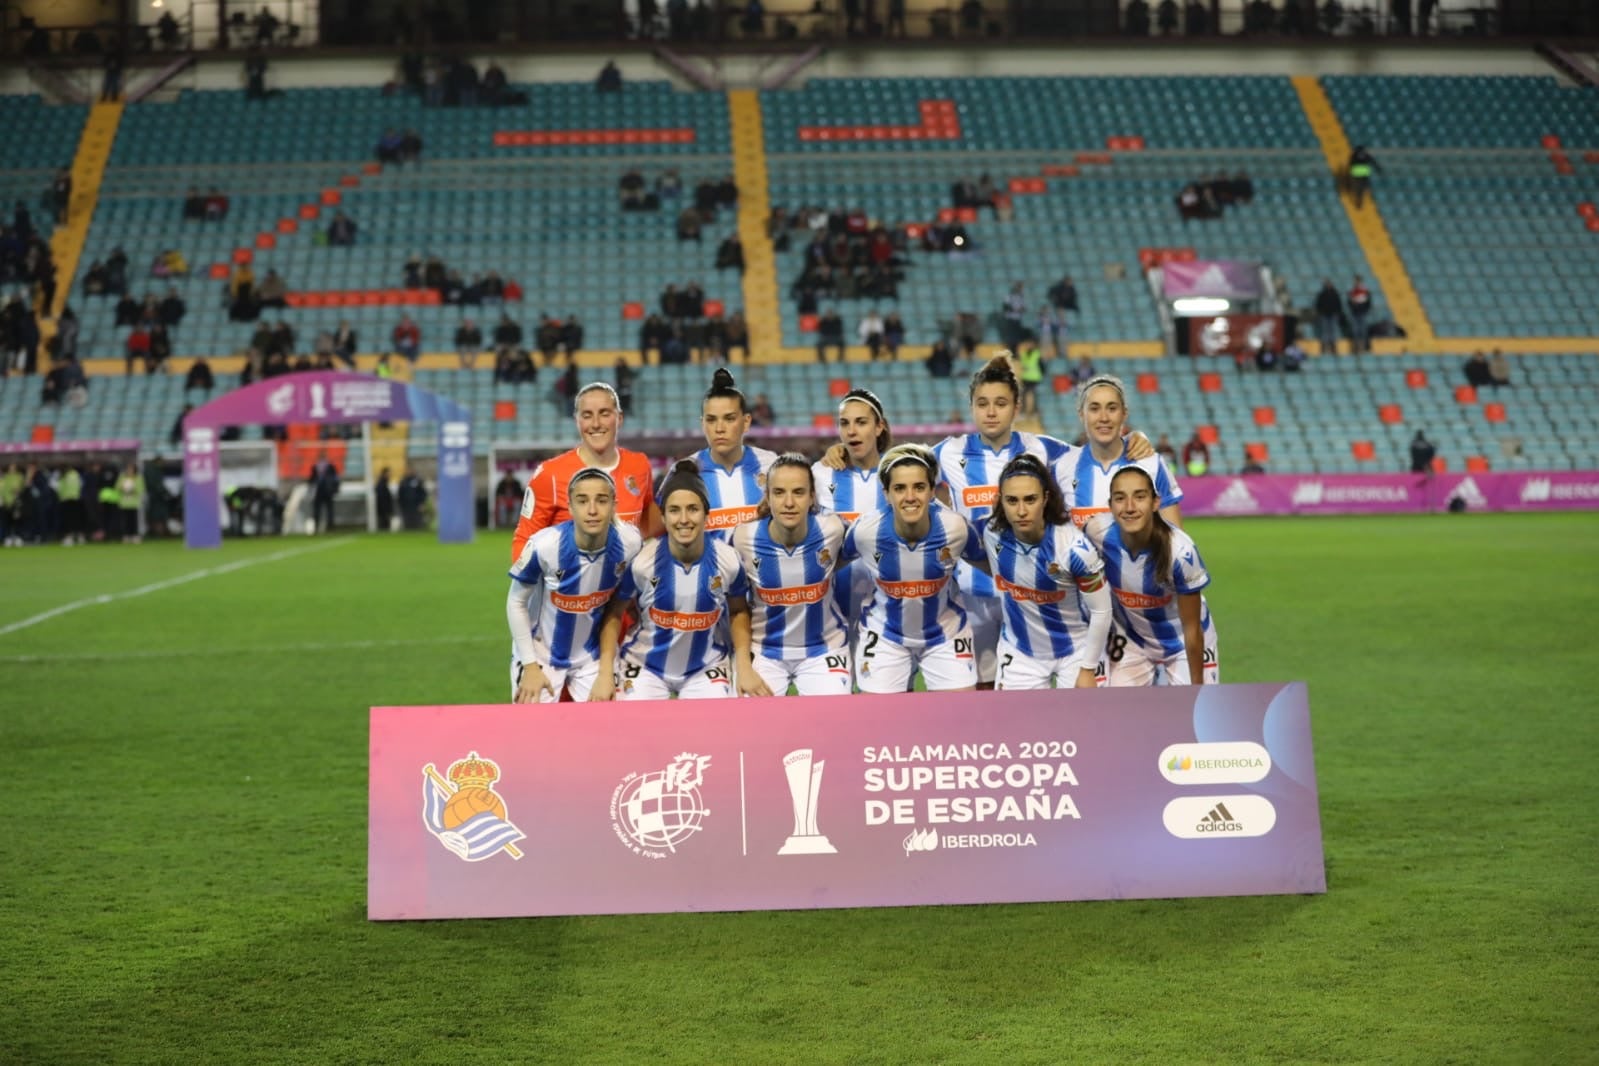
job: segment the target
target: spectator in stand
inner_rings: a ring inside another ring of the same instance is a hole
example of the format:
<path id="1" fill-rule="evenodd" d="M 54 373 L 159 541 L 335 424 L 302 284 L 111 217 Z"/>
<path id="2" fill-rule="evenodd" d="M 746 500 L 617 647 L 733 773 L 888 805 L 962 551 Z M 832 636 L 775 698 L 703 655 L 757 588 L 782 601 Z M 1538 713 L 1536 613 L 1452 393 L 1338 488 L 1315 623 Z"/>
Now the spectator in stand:
<path id="1" fill-rule="evenodd" d="M 655 191 L 660 200 L 676 199 L 681 195 L 682 187 L 682 181 L 676 169 L 668 168 L 659 175 L 655 182 Z"/>
<path id="2" fill-rule="evenodd" d="M 725 326 L 724 353 L 727 359 L 731 359 L 734 348 L 742 350 L 745 362 L 749 363 L 751 356 L 748 329 L 742 310 L 733 312 Z"/>
<path id="3" fill-rule="evenodd" d="M 659 352 L 670 332 L 670 327 L 665 319 L 658 313 L 651 313 L 640 326 L 639 347 L 641 363 L 648 366 L 651 362 L 650 354 L 653 350 L 657 354 L 656 362 L 659 362 Z"/>
<path id="4" fill-rule="evenodd" d="M 155 323 L 149 327 L 149 351 L 148 372 L 153 373 L 157 369 L 163 367 L 172 354 L 172 346 L 169 332 L 165 326 Z"/>
<path id="5" fill-rule="evenodd" d="M 1080 386 L 1095 377 L 1097 373 L 1096 367 L 1088 356 L 1084 355 L 1079 359 L 1072 372 L 1074 384 Z"/>
<path id="6" fill-rule="evenodd" d="M 114 325 L 118 327 L 134 325 L 142 320 L 142 306 L 130 296 L 124 295 L 117 303 L 114 310 Z"/>
<path id="7" fill-rule="evenodd" d="M 330 246 L 346 247 L 355 245 L 358 227 L 353 221 L 341 211 L 337 211 L 334 216 L 327 230 L 327 241 Z"/>
<path id="8" fill-rule="evenodd" d="M 679 241 L 686 241 L 691 240 L 697 242 L 701 240 L 702 215 L 698 208 L 690 206 L 685 208 L 679 213 L 676 223 L 676 236 Z"/>
<path id="9" fill-rule="evenodd" d="M 1495 349 L 1489 363 L 1490 384 L 1496 388 L 1512 386 L 1512 373 L 1510 365 L 1503 351 L 1499 349 Z"/>
<path id="10" fill-rule="evenodd" d="M 905 342 L 906 332 L 903 322 L 897 311 L 891 311 L 884 321 L 883 334 L 883 342 L 885 349 L 885 358 L 890 361 L 896 360 L 899 350 Z"/>
<path id="11" fill-rule="evenodd" d="M 1017 375 L 1022 388 L 1021 407 L 1021 414 L 1037 416 L 1038 412 L 1037 390 L 1044 379 L 1044 360 L 1038 342 L 1033 337 L 1024 337 L 1016 353 Z"/>
<path id="12" fill-rule="evenodd" d="M 403 161 L 402 156 L 403 137 L 397 129 L 389 128 L 384 133 L 376 146 L 376 156 L 380 163 L 400 165 Z"/>
<path id="13" fill-rule="evenodd" d="M 358 346 L 358 335 L 346 319 L 341 321 L 333 336 L 333 355 L 353 370 L 355 366 L 354 356 Z"/>
<path id="14" fill-rule="evenodd" d="M 544 358 L 545 365 L 552 365 L 559 350 L 561 341 L 561 323 L 546 314 L 541 314 L 540 321 L 535 334 L 535 344 Z"/>
<path id="15" fill-rule="evenodd" d="M 399 354 L 414 363 L 421 353 L 421 332 L 418 326 L 408 315 L 402 314 L 401 320 L 392 333 L 393 348 Z"/>
<path id="16" fill-rule="evenodd" d="M 473 369 L 477 358 L 483 348 L 483 338 L 481 330 L 470 317 L 462 321 L 455 334 L 454 340 L 460 365 L 464 369 Z"/>
<path id="17" fill-rule="evenodd" d="M 828 307 L 818 320 L 816 349 L 818 362 L 826 363 L 826 349 L 837 348 L 837 361 L 842 362 L 845 356 L 844 325 L 835 308 Z"/>
<path id="18" fill-rule="evenodd" d="M 1208 446 L 1202 438 L 1197 428 L 1185 444 L 1181 454 L 1183 469 L 1190 476 L 1203 476 L 1209 471 L 1210 455 Z"/>
<path id="19" fill-rule="evenodd" d="M 213 373 L 204 357 L 197 357 L 191 365 L 186 375 L 184 387 L 185 392 L 198 390 L 209 394 L 214 388 L 215 382 Z"/>
<path id="20" fill-rule="evenodd" d="M 618 409 L 624 412 L 634 413 L 633 395 L 633 384 L 636 373 L 624 357 L 619 357 L 614 368 Z"/>
<path id="21" fill-rule="evenodd" d="M 1176 450 L 1165 433 L 1161 433 L 1154 447 L 1155 452 L 1164 460 L 1169 467 L 1176 469 L 1178 465 L 1178 458 Z"/>
<path id="22" fill-rule="evenodd" d="M 1478 350 L 1463 363 L 1463 371 L 1469 385 L 1479 389 L 1490 387 L 1494 383 L 1490 364 L 1486 356 L 1482 351 Z"/>
<path id="23" fill-rule="evenodd" d="M 1068 337 L 1069 329 L 1065 311 L 1051 303 L 1040 308 L 1038 322 L 1038 336 L 1041 343 L 1047 341 L 1050 346 L 1050 358 L 1064 358 L 1068 353 Z"/>
<path id="24" fill-rule="evenodd" d="M 501 317 L 493 332 L 493 339 L 497 364 L 523 346 L 524 336 L 522 327 L 506 312 L 502 311 Z"/>
<path id="25" fill-rule="evenodd" d="M 202 221 L 206 219 L 206 208 L 207 200 L 199 191 L 197 187 L 191 185 L 184 200 L 183 213 L 184 220 L 191 220 Z"/>
<path id="26" fill-rule="evenodd" d="M 1414 474 L 1426 474 L 1431 472 L 1432 463 L 1436 453 L 1436 448 L 1425 436 L 1423 431 L 1418 429 L 1410 444 L 1410 472 Z"/>
<path id="27" fill-rule="evenodd" d="M 103 72 L 102 87 L 100 101 L 114 101 L 120 97 L 124 65 L 124 60 L 120 47 L 114 45 L 106 53 L 103 59 Z"/>
<path id="28" fill-rule="evenodd" d="M 1351 326 L 1353 354 L 1362 354 L 1369 351 L 1369 320 L 1372 304 L 1371 294 L 1360 275 L 1355 275 L 1353 284 L 1347 295 L 1347 302 Z"/>
<path id="29" fill-rule="evenodd" d="M 576 358 L 583 345 L 585 334 L 584 327 L 575 313 L 570 313 L 560 328 L 560 344 L 569 366 L 576 367 Z"/>
<path id="30" fill-rule="evenodd" d="M 1239 471 L 1241 475 L 1246 476 L 1262 475 L 1268 472 L 1259 457 L 1255 455 L 1248 455 L 1245 460 Z"/>
<path id="31" fill-rule="evenodd" d="M 759 393 L 756 397 L 751 413 L 750 425 L 753 427 L 772 426 L 776 424 L 776 415 L 768 396 L 764 393 Z"/>
<path id="32" fill-rule="evenodd" d="M 1313 304 L 1317 319 L 1317 333 L 1321 355 L 1336 354 L 1338 337 L 1341 331 L 1341 319 L 1343 312 L 1342 300 L 1330 278 L 1326 278 Z"/>
<path id="33" fill-rule="evenodd" d="M 877 361 L 884 349 L 884 339 L 885 323 L 877 309 L 873 307 L 863 316 L 858 325 L 857 332 L 859 342 L 868 349 L 870 360 Z"/>
<path id="34" fill-rule="evenodd" d="M 52 183 L 50 191 L 50 202 L 58 226 L 66 223 L 69 218 L 72 189 L 72 178 L 70 168 L 61 168 L 57 173 Z"/>
<path id="35" fill-rule="evenodd" d="M 1347 166 L 1347 178 L 1357 208 L 1361 206 L 1369 189 L 1373 172 L 1381 169 L 1369 151 L 1363 146 L 1356 146 L 1350 156 Z"/>
<path id="36" fill-rule="evenodd" d="M 406 163 L 419 164 L 421 155 L 424 149 L 423 140 L 415 130 L 407 129 L 401 137 L 399 157 L 401 162 Z"/>
<path id="37" fill-rule="evenodd" d="M 269 64 L 257 45 L 253 45 L 245 63 L 246 85 L 246 98 L 250 100 L 265 100 L 271 95 L 265 87 L 265 77 Z"/>
<path id="38" fill-rule="evenodd" d="M 926 360 L 926 367 L 931 377 L 938 379 L 949 379 L 952 375 L 954 361 L 952 348 L 950 342 L 946 338 L 941 338 L 934 343 Z"/>
<path id="39" fill-rule="evenodd" d="M 620 93 L 623 88 L 623 80 L 621 72 L 613 60 L 608 60 L 597 76 L 595 87 L 597 92 L 604 93 Z"/>
<path id="40" fill-rule="evenodd" d="M 65 360 L 75 360 L 77 356 L 78 339 L 80 332 L 80 322 L 68 304 L 58 316 L 56 326 L 56 336 L 57 342 L 56 357 Z"/>
<path id="41" fill-rule="evenodd" d="M 738 236 L 736 233 L 729 235 L 720 245 L 716 254 L 715 269 L 736 269 L 742 274 L 745 269 L 745 260 L 741 242 Z"/>
<path id="42" fill-rule="evenodd" d="M 214 186 L 208 193 L 205 200 L 204 217 L 206 221 L 223 221 L 227 216 L 230 209 L 230 199 Z"/>
<path id="43" fill-rule="evenodd" d="M 265 277 L 261 280 L 256 292 L 258 305 L 262 308 L 284 309 L 287 305 L 288 288 L 285 281 L 275 270 L 269 269 Z"/>
<path id="44" fill-rule="evenodd" d="M 149 331 L 141 324 L 135 324 L 126 341 L 125 348 L 125 374 L 133 375 L 135 361 L 143 362 L 147 373 L 153 369 L 150 360 L 151 339 Z"/>
<path id="45" fill-rule="evenodd" d="M 1025 323 L 1027 308 L 1023 282 L 1017 280 L 1012 286 L 1001 307 L 1003 330 L 1003 344 L 1014 352 L 1027 332 Z"/>

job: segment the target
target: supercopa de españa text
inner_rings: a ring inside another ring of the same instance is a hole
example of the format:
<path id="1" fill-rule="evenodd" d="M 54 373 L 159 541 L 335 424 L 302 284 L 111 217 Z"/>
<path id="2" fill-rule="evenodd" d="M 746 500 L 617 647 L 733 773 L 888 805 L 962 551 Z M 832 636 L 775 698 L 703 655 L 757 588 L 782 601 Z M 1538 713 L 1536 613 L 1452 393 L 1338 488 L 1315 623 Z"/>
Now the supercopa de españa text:
<path id="1" fill-rule="evenodd" d="M 958 793 L 954 795 L 924 795 L 865 800 L 866 825 L 897 825 L 1051 821 L 1082 818 L 1070 793 L 1059 789 L 1079 784 L 1067 760 L 1077 755 L 1075 742 L 1023 742 L 1014 757 L 1008 744 L 998 743 L 869 747 L 863 749 L 865 790 L 869 793 Z M 917 798 L 923 800 L 918 814 Z"/>

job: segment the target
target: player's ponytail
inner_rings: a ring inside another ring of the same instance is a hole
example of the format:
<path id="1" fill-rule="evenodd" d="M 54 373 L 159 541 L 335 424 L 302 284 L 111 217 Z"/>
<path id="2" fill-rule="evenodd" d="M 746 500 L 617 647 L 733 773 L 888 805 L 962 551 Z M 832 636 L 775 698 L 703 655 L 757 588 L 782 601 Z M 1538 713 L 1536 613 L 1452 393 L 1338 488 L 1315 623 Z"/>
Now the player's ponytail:
<path id="1" fill-rule="evenodd" d="M 693 458 L 685 458 L 676 462 L 669 471 L 662 483 L 659 496 L 659 503 L 663 508 L 670 495 L 677 491 L 688 491 L 698 496 L 708 514 L 710 509 L 708 493 L 697 463 Z"/>
<path id="2" fill-rule="evenodd" d="M 1006 386 L 1010 391 L 1013 401 L 1020 398 L 1020 384 L 1013 367 L 1009 353 L 1005 352 L 995 356 L 987 363 L 973 374 L 969 386 L 969 401 L 973 399 L 979 387 L 985 384 L 996 383 Z"/>
<path id="3" fill-rule="evenodd" d="M 1110 491 L 1114 495 L 1116 483 L 1125 477 L 1138 477 L 1143 479 L 1148 486 L 1155 509 L 1151 513 L 1150 547 L 1156 584 L 1161 588 L 1174 589 L 1176 584 L 1173 572 L 1172 528 L 1158 510 L 1159 497 L 1153 479 L 1147 471 L 1138 466 L 1125 466 L 1111 478 Z"/>
<path id="4" fill-rule="evenodd" d="M 718 398 L 729 398 L 737 400 L 741 414 L 749 414 L 749 405 L 744 393 L 737 388 L 734 377 L 728 369 L 721 367 L 714 372 L 711 384 L 704 396 L 705 401 Z"/>
<path id="5" fill-rule="evenodd" d="M 814 471 L 810 462 L 805 456 L 796 452 L 788 452 L 780 455 L 774 460 L 766 474 L 765 491 L 756 508 L 758 518 L 767 519 L 771 517 L 770 493 L 773 476 L 780 469 L 785 468 L 800 469 L 805 475 L 811 496 L 809 513 L 815 513 L 818 509 Z"/>

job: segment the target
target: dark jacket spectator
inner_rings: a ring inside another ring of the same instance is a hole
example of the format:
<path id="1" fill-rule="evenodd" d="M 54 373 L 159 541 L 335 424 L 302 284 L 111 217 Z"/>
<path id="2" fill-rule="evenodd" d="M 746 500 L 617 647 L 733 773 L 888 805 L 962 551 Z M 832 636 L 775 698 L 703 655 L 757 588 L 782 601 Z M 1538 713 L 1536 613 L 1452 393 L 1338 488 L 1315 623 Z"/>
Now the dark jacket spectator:
<path id="1" fill-rule="evenodd" d="M 1424 431 L 1418 430 L 1415 435 L 1410 445 L 1410 469 L 1412 473 L 1423 474 L 1430 472 L 1432 462 L 1436 454 L 1436 447 L 1424 437 Z"/>
<path id="2" fill-rule="evenodd" d="M 198 389 L 208 393 L 213 390 L 215 384 L 213 372 L 204 358 L 196 358 L 187 373 L 184 387 L 185 391 Z"/>
<path id="3" fill-rule="evenodd" d="M 604 93 L 621 92 L 623 87 L 622 75 L 614 61 L 608 60 L 596 78 L 596 91 Z"/>
<path id="4" fill-rule="evenodd" d="M 186 313 L 186 305 L 176 289 L 170 289 L 166 297 L 161 301 L 158 311 L 158 320 L 167 327 L 175 327 L 180 324 Z"/>
<path id="5" fill-rule="evenodd" d="M 328 243 L 333 246 L 351 246 L 355 244 L 358 226 L 341 211 L 336 213 L 329 226 L 327 232 Z"/>

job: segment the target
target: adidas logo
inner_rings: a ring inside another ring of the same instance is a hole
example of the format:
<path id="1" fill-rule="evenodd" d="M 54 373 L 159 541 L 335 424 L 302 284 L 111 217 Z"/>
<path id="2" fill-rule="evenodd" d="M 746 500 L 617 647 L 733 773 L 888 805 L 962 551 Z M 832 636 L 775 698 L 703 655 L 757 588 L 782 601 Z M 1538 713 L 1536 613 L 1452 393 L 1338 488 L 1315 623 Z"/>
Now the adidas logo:
<path id="1" fill-rule="evenodd" d="M 1552 482 L 1547 478 L 1530 478 L 1523 485 L 1520 495 L 1520 501 L 1524 503 L 1533 502 L 1547 502 L 1551 497 Z"/>
<path id="2" fill-rule="evenodd" d="M 1203 833 L 1213 833 L 1242 832 L 1244 828 L 1243 824 L 1236 820 L 1224 802 L 1218 802 L 1199 822 L 1196 826 L 1197 831 Z"/>
<path id="3" fill-rule="evenodd" d="M 1459 498 L 1468 508 L 1486 508 L 1488 504 L 1487 499 L 1476 484 L 1474 478 L 1468 477 L 1457 485 L 1451 498 Z"/>
<path id="4" fill-rule="evenodd" d="M 1219 512 L 1229 513 L 1252 512 L 1259 510 L 1259 505 L 1243 480 L 1234 478 L 1213 503 L 1213 508 Z"/>

